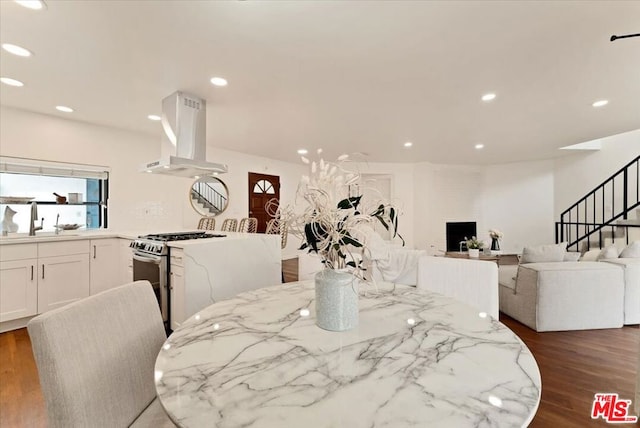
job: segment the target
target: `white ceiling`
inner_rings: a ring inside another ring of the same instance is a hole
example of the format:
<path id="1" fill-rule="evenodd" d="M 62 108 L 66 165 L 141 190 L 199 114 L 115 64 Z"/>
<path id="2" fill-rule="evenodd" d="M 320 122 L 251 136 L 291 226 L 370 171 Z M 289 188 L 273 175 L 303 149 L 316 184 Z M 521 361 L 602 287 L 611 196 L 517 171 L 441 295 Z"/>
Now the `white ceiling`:
<path id="1" fill-rule="evenodd" d="M 179 89 L 207 99 L 209 145 L 289 161 L 298 161 L 297 148 L 324 149 L 327 158 L 346 152 L 366 152 L 370 161 L 482 164 L 549 158 L 567 154 L 557 148 L 640 128 L 640 37 L 609 42 L 609 36 L 640 32 L 640 1 L 489 2 L 275 1 L 49 1 L 46 11 L 32 11 L 5 0 L 0 2 L 0 41 L 29 48 L 36 55 L 25 59 L 1 52 L 0 74 L 26 82 L 22 89 L 1 85 L 0 103 L 8 106 L 147 133 L 160 138 L 161 126 L 147 119 L 147 114 L 159 114 L 161 99 Z M 216 88 L 208 82 L 215 75 L 229 80 L 226 88 Z M 53 110 L 60 103 L 77 109 L 70 115 Z M 489 104 L 479 99 L 486 92 L 495 92 L 499 97 Z M 599 99 L 611 100 L 608 106 L 596 109 L 590 104 Z M 485 143 L 483 151 L 474 150 L 475 143 Z M 412 149 L 403 148 L 405 140 L 415 143 Z"/>

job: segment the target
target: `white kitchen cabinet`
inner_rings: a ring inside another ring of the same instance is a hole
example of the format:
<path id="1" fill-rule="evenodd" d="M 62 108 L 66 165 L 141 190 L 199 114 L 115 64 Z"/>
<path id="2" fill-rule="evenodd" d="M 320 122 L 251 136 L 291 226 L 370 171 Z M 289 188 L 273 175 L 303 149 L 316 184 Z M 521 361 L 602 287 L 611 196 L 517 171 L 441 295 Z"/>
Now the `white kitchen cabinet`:
<path id="1" fill-rule="evenodd" d="M 0 253 L 0 322 L 8 321 L 36 315 L 37 311 L 37 295 L 38 285 L 36 273 L 37 259 L 37 244 L 24 244 L 4 247 Z"/>
<path id="2" fill-rule="evenodd" d="M 90 241 L 90 296 L 98 293 L 123 284 L 122 279 L 120 263 L 120 240 L 116 238 L 110 238 L 106 239 L 96 239 Z"/>
<path id="3" fill-rule="evenodd" d="M 89 254 L 73 254 L 59 256 L 38 258 L 38 312 L 42 313 L 65 305 L 83 298 L 88 297 L 90 293 Z"/>
<path id="4" fill-rule="evenodd" d="M 89 268 L 89 240 L 84 240 L 73 241 L 38 243 L 38 267 L 37 271 L 38 285 L 38 313 L 43 313 L 88 296 L 90 288 L 89 283 L 90 279 Z"/>
<path id="5" fill-rule="evenodd" d="M 186 309 L 185 308 L 185 287 L 184 264 L 184 253 L 183 249 L 177 248 L 171 248 L 169 260 L 169 290 L 170 312 L 170 326 L 172 330 L 176 330 L 185 320 Z"/>
<path id="6" fill-rule="evenodd" d="M 170 311 L 171 329 L 175 330 L 185 321 L 185 291 L 184 268 L 176 265 L 171 265 L 170 280 L 169 289 L 170 287 Z"/>
<path id="7" fill-rule="evenodd" d="M 120 280 L 121 284 L 133 282 L 133 263 L 132 250 L 130 247 L 132 240 L 129 239 L 119 238 L 120 256 Z"/>

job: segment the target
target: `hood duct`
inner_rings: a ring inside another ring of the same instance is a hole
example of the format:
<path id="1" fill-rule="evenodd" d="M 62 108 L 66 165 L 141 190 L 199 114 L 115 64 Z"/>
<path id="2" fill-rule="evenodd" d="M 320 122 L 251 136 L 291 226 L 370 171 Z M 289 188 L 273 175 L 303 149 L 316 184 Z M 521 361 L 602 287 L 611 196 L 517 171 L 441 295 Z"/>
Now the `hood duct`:
<path id="1" fill-rule="evenodd" d="M 162 127 L 164 131 L 161 146 L 161 159 L 143 165 L 143 171 L 185 177 L 196 177 L 209 176 L 229 171 L 226 164 L 206 162 L 206 101 L 198 97 L 181 92 L 175 92 L 162 100 Z"/>

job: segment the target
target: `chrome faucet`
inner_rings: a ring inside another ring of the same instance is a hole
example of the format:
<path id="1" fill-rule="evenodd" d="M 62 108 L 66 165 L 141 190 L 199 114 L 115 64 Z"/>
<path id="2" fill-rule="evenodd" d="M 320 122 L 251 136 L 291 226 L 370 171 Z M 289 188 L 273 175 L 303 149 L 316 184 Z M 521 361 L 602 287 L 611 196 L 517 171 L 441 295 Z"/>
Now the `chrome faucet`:
<path id="1" fill-rule="evenodd" d="M 34 200 L 31 204 L 31 218 L 30 223 L 29 236 L 35 236 L 35 232 L 38 230 L 42 230 L 44 218 L 41 219 L 41 221 L 40 226 L 35 226 L 35 222 L 36 222 L 38 217 L 37 212 L 37 204 Z"/>
<path id="2" fill-rule="evenodd" d="M 55 234 L 58 235 L 60 230 L 59 227 L 59 214 L 58 212 L 56 219 L 55 230 Z"/>

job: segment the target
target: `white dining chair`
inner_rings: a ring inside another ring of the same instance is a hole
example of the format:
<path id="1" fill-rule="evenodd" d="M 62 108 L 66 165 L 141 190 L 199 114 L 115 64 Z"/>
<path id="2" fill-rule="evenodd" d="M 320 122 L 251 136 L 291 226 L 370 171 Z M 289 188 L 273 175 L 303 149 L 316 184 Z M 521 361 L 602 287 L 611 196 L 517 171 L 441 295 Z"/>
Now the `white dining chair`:
<path id="1" fill-rule="evenodd" d="M 47 410 L 49 427 L 123 427 L 134 426 L 157 427 L 174 427 L 156 397 L 154 382 L 154 369 L 155 361 L 166 336 L 158 304 L 151 285 L 148 281 L 139 281 L 111 289 L 33 318 L 27 326 L 31 340 Z"/>
<path id="2" fill-rule="evenodd" d="M 497 320 L 499 316 L 498 277 L 498 268 L 496 263 L 492 261 L 484 261 L 428 256 L 419 257 L 418 264 L 418 273 L 417 288 L 434 291 L 456 299 L 490 315 Z"/>

